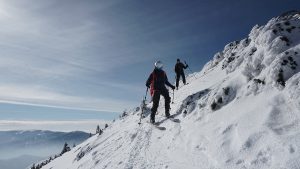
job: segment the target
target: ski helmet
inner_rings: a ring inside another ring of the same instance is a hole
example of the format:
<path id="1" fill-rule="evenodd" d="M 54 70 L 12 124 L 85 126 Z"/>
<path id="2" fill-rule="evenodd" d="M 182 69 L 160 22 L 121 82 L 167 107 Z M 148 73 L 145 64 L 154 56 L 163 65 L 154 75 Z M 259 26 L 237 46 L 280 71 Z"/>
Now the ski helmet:
<path id="1" fill-rule="evenodd" d="M 155 64 L 155 68 L 160 69 L 164 68 L 163 67 L 163 65 L 161 61 L 156 61 L 158 62 L 155 62 L 154 66 Z"/>

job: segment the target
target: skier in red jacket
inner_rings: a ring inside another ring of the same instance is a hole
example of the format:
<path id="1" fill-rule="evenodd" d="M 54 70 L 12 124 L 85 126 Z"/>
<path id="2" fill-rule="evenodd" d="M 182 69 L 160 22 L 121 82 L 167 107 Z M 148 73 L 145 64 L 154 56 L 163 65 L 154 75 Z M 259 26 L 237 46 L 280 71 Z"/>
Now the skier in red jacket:
<path id="1" fill-rule="evenodd" d="M 164 97 L 165 101 L 165 113 L 166 117 L 169 117 L 170 115 L 169 111 L 170 109 L 170 100 L 169 92 L 165 85 L 169 86 L 170 87 L 174 90 L 175 88 L 176 87 L 169 83 L 166 73 L 162 70 L 163 66 L 162 62 L 161 61 L 157 61 L 155 64 L 155 67 L 153 71 L 150 75 L 146 83 L 146 86 L 151 89 L 150 90 L 151 96 L 152 96 L 153 104 L 151 111 L 151 114 L 150 121 L 153 125 L 155 122 L 155 116 L 157 109 L 159 105 L 160 95 L 161 95 Z"/>

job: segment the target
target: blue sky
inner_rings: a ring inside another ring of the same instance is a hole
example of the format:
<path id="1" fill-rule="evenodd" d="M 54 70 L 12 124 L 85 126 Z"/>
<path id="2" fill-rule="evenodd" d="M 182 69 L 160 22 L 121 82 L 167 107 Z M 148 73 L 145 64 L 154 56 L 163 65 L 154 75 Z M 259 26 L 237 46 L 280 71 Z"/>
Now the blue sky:
<path id="1" fill-rule="evenodd" d="M 0 0 L 0 102 L 0 120 L 61 120 L 112 119 L 125 109 L 139 105 L 145 90 L 145 80 L 153 68 L 153 63 L 157 60 L 162 60 L 170 81 L 174 83 L 174 76 L 173 67 L 177 58 L 187 61 L 193 71 L 200 71 L 203 65 L 212 58 L 215 53 L 222 50 L 227 43 L 245 38 L 255 24 L 265 24 L 269 19 L 282 13 L 300 6 L 300 2 L 295 0 L 276 1 L 268 0 L 264 1 L 260 0 L 246 1 L 230 0 L 226 1 L 194 0 L 185 1 L 181 0 L 88 0 L 53 0 L 49 1 L 23 0 Z"/>

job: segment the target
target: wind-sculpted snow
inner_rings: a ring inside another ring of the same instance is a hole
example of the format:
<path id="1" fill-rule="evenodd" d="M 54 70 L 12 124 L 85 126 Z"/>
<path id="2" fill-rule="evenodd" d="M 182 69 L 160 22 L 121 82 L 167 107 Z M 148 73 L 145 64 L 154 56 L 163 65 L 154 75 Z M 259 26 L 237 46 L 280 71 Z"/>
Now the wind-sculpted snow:
<path id="1" fill-rule="evenodd" d="M 254 26 L 247 38 L 240 41 L 235 41 L 226 45 L 223 51 L 216 54 L 213 60 L 208 63 L 203 70 L 210 70 L 218 64 L 222 64 L 222 67 L 228 74 L 241 69 L 243 74 L 249 82 L 255 78 L 259 79 L 267 83 L 271 83 L 276 86 L 280 87 L 285 86 L 285 82 L 294 74 L 300 70 L 299 64 L 300 62 L 300 29 L 299 14 L 288 17 L 280 17 L 271 19 L 265 26 Z"/>
<path id="2" fill-rule="evenodd" d="M 295 106 L 296 109 L 300 110 L 300 74 L 298 71 L 298 73 L 293 75 L 287 82 L 287 85 L 285 89 L 287 93 L 288 97 L 289 98 L 296 101 L 294 106 Z"/>
<path id="3" fill-rule="evenodd" d="M 300 169 L 300 76 L 299 72 L 300 56 L 300 18 L 299 12 L 290 12 L 279 17 L 271 19 L 265 26 L 254 26 L 248 37 L 240 41 L 235 41 L 225 46 L 224 50 L 215 54 L 212 60 L 206 64 L 201 72 L 197 72 L 187 77 L 188 85 L 181 85 L 179 90 L 175 90 L 175 98 L 170 111 L 175 118 L 180 119 L 179 123 L 168 120 L 164 117 L 164 99 L 161 100 L 156 119 L 167 130 L 161 131 L 149 124 L 149 116 L 152 103 L 148 103 L 142 123 L 138 125 L 142 109 L 137 109 L 128 112 L 105 130 L 103 134 L 94 136 L 44 167 L 48 169 L 88 169 L 92 168 L 99 169 L 107 168 L 118 169 L 159 169 L 163 168 L 178 169 L 186 168 L 191 169 L 296 169 Z"/>

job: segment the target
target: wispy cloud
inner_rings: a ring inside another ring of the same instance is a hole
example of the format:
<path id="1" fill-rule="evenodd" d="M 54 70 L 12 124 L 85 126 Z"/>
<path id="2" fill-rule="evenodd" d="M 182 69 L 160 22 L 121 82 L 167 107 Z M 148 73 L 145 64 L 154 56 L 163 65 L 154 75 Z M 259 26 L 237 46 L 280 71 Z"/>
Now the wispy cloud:
<path id="1" fill-rule="evenodd" d="M 103 2 L 90 1 L 89 3 L 81 1 L 46 1 L 35 1 L 31 0 L 21 1 L 14 0 L 10 1 L 0 0 L 0 38 L 2 39 L 0 43 L 0 71 L 2 72 L 0 86 L 0 102 L 19 104 L 24 104 L 55 107 L 109 111 L 121 111 L 126 107 L 134 105 L 134 103 L 120 98 L 110 97 L 107 90 L 101 95 L 97 95 L 83 92 L 92 85 L 95 91 L 97 87 L 102 87 L 113 88 L 119 90 L 131 90 L 138 91 L 137 88 L 127 84 L 121 84 L 116 80 L 111 80 L 104 76 L 110 71 L 129 62 L 140 60 L 143 57 L 136 57 L 135 55 L 125 56 L 131 50 L 124 46 L 120 43 L 118 37 L 115 36 L 109 21 L 109 17 L 105 15 L 100 15 L 102 10 L 107 10 L 108 7 L 119 1 Z M 77 86 L 81 86 L 82 90 Z"/>
<path id="2" fill-rule="evenodd" d="M 61 74 L 74 75 L 78 73 L 102 72 L 106 72 L 114 68 L 127 63 L 139 60 L 144 57 L 130 55 L 132 49 L 128 48 L 126 44 L 126 38 L 120 43 L 120 37 L 115 34 L 113 26 L 106 15 L 94 14 L 97 10 L 103 9 L 107 4 L 102 2 L 93 7 L 93 3 L 80 3 L 77 1 L 74 3 L 66 3 L 66 1 L 51 1 L 53 2 L 25 0 L 28 3 L 20 3 L 20 1 L 1 1 L 0 11 L 6 15 L 0 21 L 3 26 L 0 30 L 0 36 L 7 40 L 0 44 L 7 49 L 1 52 L 2 60 L 0 67 L 12 64 L 11 66 L 17 66 L 19 70 L 26 69 L 29 75 L 32 72 L 41 71 L 43 76 Z M 17 62 L 5 62 L 8 58 L 12 59 Z"/>
<path id="3" fill-rule="evenodd" d="M 0 129 L 1 131 L 14 130 L 41 130 L 62 131 L 67 131 L 65 132 L 74 131 L 82 131 L 94 133 L 97 125 L 100 125 L 101 129 L 102 127 L 103 129 L 105 124 L 110 124 L 111 122 L 112 121 L 96 120 L 90 120 L 70 121 L 22 121 L 4 120 L 0 120 Z"/>
<path id="4" fill-rule="evenodd" d="M 52 91 L 48 91 L 41 88 L 37 87 L 22 85 L 18 86 L 14 85 L 7 85 L 1 86 L 0 84 L 0 102 L 5 103 L 17 104 L 42 106 L 46 107 L 61 108 L 79 110 L 103 111 L 108 112 L 120 112 L 129 106 L 134 104 L 133 102 L 114 99 L 109 99 L 105 98 L 105 99 L 98 98 L 84 97 L 65 95 L 61 93 L 57 93 Z"/>

